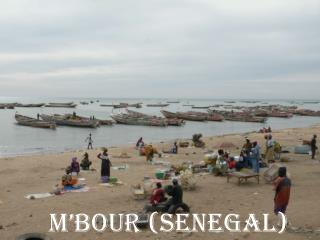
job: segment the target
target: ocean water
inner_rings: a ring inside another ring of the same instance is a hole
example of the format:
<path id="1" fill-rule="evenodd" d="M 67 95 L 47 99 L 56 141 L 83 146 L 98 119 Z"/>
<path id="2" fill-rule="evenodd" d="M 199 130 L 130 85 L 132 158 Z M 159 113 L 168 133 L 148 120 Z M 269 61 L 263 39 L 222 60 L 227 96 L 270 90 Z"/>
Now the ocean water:
<path id="1" fill-rule="evenodd" d="M 122 102 L 135 103 L 140 102 L 144 103 L 143 108 L 139 109 L 131 108 L 134 110 L 149 114 L 162 116 L 160 112 L 161 108 L 155 107 L 146 107 L 145 104 L 179 100 L 180 104 L 172 103 L 164 109 L 171 111 L 184 111 L 188 110 L 207 111 L 199 109 L 192 109 L 184 104 L 192 104 L 196 106 L 205 106 L 219 104 L 226 104 L 246 106 L 250 106 L 268 104 L 296 105 L 300 108 L 306 108 L 316 110 L 320 110 L 320 103 L 307 103 L 301 100 L 262 100 L 256 103 L 246 103 L 240 100 L 231 100 L 235 103 L 228 103 L 228 100 L 204 99 L 206 100 L 188 99 L 134 99 L 80 98 L 17 98 L 0 97 L 0 103 L 19 102 L 19 103 L 64 102 L 68 102 L 73 101 L 79 105 L 75 109 L 59 108 L 17 108 L 13 110 L 4 110 L 0 109 L 0 157 L 68 151 L 72 150 L 85 149 L 86 145 L 85 138 L 92 133 L 94 147 L 115 146 L 134 144 L 139 137 L 143 137 L 145 142 L 158 142 L 168 140 L 174 140 L 180 138 L 190 138 L 195 133 L 201 133 L 205 136 L 213 136 L 225 134 L 250 132 L 251 131 L 256 131 L 263 127 L 271 126 L 273 130 L 287 128 L 305 127 L 320 123 L 320 117 L 305 117 L 295 116 L 291 119 L 271 118 L 264 124 L 256 123 L 228 122 L 230 121 L 218 122 L 194 122 L 188 121 L 184 126 L 180 127 L 169 126 L 164 128 L 160 127 L 118 125 L 110 126 L 102 126 L 96 129 L 90 129 L 58 126 L 56 130 L 34 128 L 16 125 L 14 117 L 15 112 L 25 115 L 35 117 L 37 113 L 72 113 L 74 110 L 78 115 L 85 116 L 90 116 L 94 115 L 96 118 L 109 119 L 112 111 L 118 112 L 123 110 L 113 110 L 109 107 L 101 107 L 100 104 L 116 104 Z M 91 100 L 96 101 L 92 104 L 86 105 L 80 105 L 79 101 L 89 101 Z"/>

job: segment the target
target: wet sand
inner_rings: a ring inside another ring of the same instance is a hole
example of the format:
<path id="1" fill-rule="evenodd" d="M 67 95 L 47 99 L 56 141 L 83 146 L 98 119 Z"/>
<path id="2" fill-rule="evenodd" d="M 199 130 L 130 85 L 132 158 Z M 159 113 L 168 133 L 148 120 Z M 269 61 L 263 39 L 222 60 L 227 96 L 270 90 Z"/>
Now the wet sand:
<path id="1" fill-rule="evenodd" d="M 133 213 L 141 211 L 146 201 L 140 201 L 134 200 L 130 189 L 132 184 L 142 183 L 144 176 L 153 177 L 156 169 L 163 168 L 159 166 L 146 164 L 145 157 L 140 157 L 133 146 L 119 148 L 109 148 L 110 159 L 114 165 L 128 164 L 129 168 L 123 171 L 111 170 L 111 175 L 116 177 L 124 183 L 124 185 L 110 188 L 99 185 L 100 167 L 100 160 L 95 157 L 101 149 L 90 150 L 88 152 L 96 172 L 81 172 L 79 176 L 86 179 L 85 183 L 90 188 L 89 192 L 79 193 L 69 193 L 42 199 L 30 200 L 23 197 L 27 194 L 49 192 L 59 183 L 65 167 L 70 163 L 72 157 L 76 155 L 80 160 L 84 151 L 69 152 L 56 154 L 7 158 L 0 158 L 0 226 L 0 238 L 4 240 L 13 239 L 20 234 L 32 232 L 40 232 L 47 233 L 50 227 L 49 213 L 85 213 L 91 215 L 98 213 Z M 287 215 L 293 226 L 302 228 L 301 233 L 287 232 L 281 235 L 273 233 L 195 233 L 189 234 L 172 232 L 155 235 L 149 231 L 143 231 L 137 234 L 129 233 L 99 233 L 92 231 L 85 233 L 48 233 L 54 240 L 121 239 L 167 239 L 263 239 L 320 239 L 320 207 L 319 203 L 320 189 L 320 159 L 318 155 L 316 160 L 311 160 L 309 155 L 301 155 L 293 154 L 293 147 L 302 143 L 302 140 L 309 140 L 314 133 L 320 135 L 320 126 L 313 126 L 308 128 L 279 130 L 273 133 L 274 139 L 290 150 L 290 154 L 283 154 L 289 157 L 292 161 L 283 164 L 288 168 L 293 184 L 292 193 Z M 184 192 L 184 201 L 190 206 L 193 213 L 239 213 L 244 219 L 250 214 L 273 213 L 273 201 L 274 193 L 271 186 L 263 181 L 258 185 L 254 179 L 238 187 L 236 179 L 231 179 L 228 184 L 226 177 L 217 177 L 210 175 L 197 177 L 197 190 Z M 264 150 L 264 135 L 259 133 L 248 133 L 205 138 L 207 149 L 216 150 L 217 144 L 224 142 L 232 142 L 237 148 L 226 149 L 233 155 L 238 155 L 246 135 L 252 140 L 257 140 Z M 186 161 L 198 163 L 203 160 L 204 150 L 196 148 L 180 148 L 177 155 L 164 155 L 162 159 L 176 165 Z M 167 149 L 172 142 L 156 144 L 159 150 Z M 131 158 L 118 158 L 121 152 L 126 152 Z M 160 160 L 157 156 L 154 160 Z"/>

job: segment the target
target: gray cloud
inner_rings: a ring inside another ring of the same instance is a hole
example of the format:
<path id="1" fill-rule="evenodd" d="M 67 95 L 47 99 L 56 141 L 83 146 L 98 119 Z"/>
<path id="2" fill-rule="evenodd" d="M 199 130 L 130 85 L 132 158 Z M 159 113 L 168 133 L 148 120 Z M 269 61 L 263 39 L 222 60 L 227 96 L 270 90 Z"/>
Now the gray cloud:
<path id="1" fill-rule="evenodd" d="M 295 97 L 304 98 L 317 98 L 320 85 L 320 31 L 318 25 L 320 21 L 320 2 L 315 0 L 303 1 L 298 0 L 278 1 L 274 0 L 262 1 L 171 0 L 110 1 L 94 0 L 53 1 L 33 0 L 23 1 L 9 0 L 0 2 L 0 95 L 34 95 L 65 96 L 71 94 L 75 96 L 136 97 L 200 97 L 285 98 Z"/>

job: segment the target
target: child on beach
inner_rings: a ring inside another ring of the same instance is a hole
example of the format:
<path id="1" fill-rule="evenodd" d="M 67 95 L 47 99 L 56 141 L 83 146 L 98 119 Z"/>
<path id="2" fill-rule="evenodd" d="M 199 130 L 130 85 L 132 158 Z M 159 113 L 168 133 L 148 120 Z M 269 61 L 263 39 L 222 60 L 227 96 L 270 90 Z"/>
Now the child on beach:
<path id="1" fill-rule="evenodd" d="M 87 149 L 90 150 L 88 149 L 93 149 L 93 145 L 92 134 L 90 133 L 88 137 L 87 137 L 85 141 L 89 143 L 88 144 Z"/>

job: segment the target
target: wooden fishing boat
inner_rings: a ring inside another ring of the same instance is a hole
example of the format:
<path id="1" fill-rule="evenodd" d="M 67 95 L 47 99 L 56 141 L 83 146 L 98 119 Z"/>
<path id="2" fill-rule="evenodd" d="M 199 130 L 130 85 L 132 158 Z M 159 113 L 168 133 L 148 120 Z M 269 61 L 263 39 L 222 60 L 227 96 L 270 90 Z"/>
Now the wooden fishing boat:
<path id="1" fill-rule="evenodd" d="M 100 104 L 101 107 L 114 107 L 114 104 Z"/>
<path id="2" fill-rule="evenodd" d="M 166 121 L 168 126 L 181 126 L 186 123 L 181 119 L 175 118 L 164 118 L 156 116 L 153 116 L 142 113 L 135 111 L 134 111 L 127 109 L 127 113 L 134 117 L 140 118 L 153 119 L 158 119 L 162 121 Z"/>
<path id="3" fill-rule="evenodd" d="M 116 121 L 119 124 L 134 125 L 153 126 L 165 127 L 168 125 L 166 121 L 163 119 L 153 118 L 147 119 L 149 118 L 143 118 L 135 117 L 129 114 L 119 113 L 121 114 L 113 114 L 111 115 L 112 119 Z"/>
<path id="4" fill-rule="evenodd" d="M 188 112 L 184 113 L 186 114 L 190 114 L 203 117 L 207 121 L 223 121 L 224 119 L 224 117 L 220 114 L 216 113 L 212 113 L 210 114 L 207 112 L 188 111 Z"/>
<path id="5" fill-rule="evenodd" d="M 105 120 L 97 119 L 100 125 L 102 125 L 109 126 L 114 124 L 114 121 L 112 120 Z"/>
<path id="6" fill-rule="evenodd" d="M 261 111 L 259 112 L 254 112 L 254 115 L 260 117 L 270 117 L 285 118 L 289 118 L 293 117 L 293 114 L 292 113 L 276 111 Z"/>
<path id="7" fill-rule="evenodd" d="M 158 103 L 160 104 L 148 104 L 145 106 L 150 107 L 166 107 L 170 105 L 171 104 L 166 103 L 164 104 Z"/>
<path id="8" fill-rule="evenodd" d="M 320 117 L 320 111 L 316 111 L 305 109 L 297 109 L 299 110 L 295 110 L 294 113 L 296 115 L 305 116 Z"/>
<path id="9" fill-rule="evenodd" d="M 205 120 L 210 121 L 220 121 L 218 122 L 224 121 L 224 117 L 220 114 L 216 113 L 213 113 L 209 114 L 208 112 L 207 119 Z"/>
<path id="10" fill-rule="evenodd" d="M 50 102 L 49 104 L 54 105 L 58 104 L 57 105 L 59 104 L 64 105 L 71 105 L 75 103 L 73 102 L 63 102 L 65 103 L 61 102 Z"/>
<path id="11" fill-rule="evenodd" d="M 15 106 L 18 107 L 26 107 L 27 109 L 27 107 L 31 108 L 42 107 L 46 104 L 45 103 L 33 104 L 21 104 L 19 103 Z"/>
<path id="12" fill-rule="evenodd" d="M 266 118 L 262 117 L 246 116 L 241 116 L 234 115 L 232 116 L 224 116 L 225 120 L 230 121 L 247 122 L 260 123 L 264 123 L 266 120 Z"/>
<path id="13" fill-rule="evenodd" d="M 192 106 L 192 109 L 208 109 L 212 106 Z"/>
<path id="14" fill-rule="evenodd" d="M 15 105 L 6 105 L 6 109 L 15 109 Z"/>
<path id="15" fill-rule="evenodd" d="M 184 104 L 181 106 L 192 107 L 195 105 L 191 104 Z"/>
<path id="16" fill-rule="evenodd" d="M 0 103 L 0 109 L 14 109 L 17 105 L 17 103 Z"/>
<path id="17" fill-rule="evenodd" d="M 140 103 L 135 103 L 133 104 L 128 104 L 128 107 L 138 108 L 142 108 L 142 104 Z"/>
<path id="18" fill-rule="evenodd" d="M 75 108 L 77 105 L 76 104 L 72 102 L 67 102 L 69 103 L 50 103 L 46 105 L 45 106 L 45 107 L 49 107 L 62 108 Z"/>
<path id="19" fill-rule="evenodd" d="M 173 118 L 166 118 L 166 121 L 169 126 L 181 126 L 185 124 L 185 121 L 183 119 Z"/>
<path id="20" fill-rule="evenodd" d="M 131 104 L 127 103 L 121 103 L 118 105 L 114 105 L 114 108 L 126 108 L 130 107 L 137 108 L 142 108 L 142 104 L 140 103 L 135 103 Z"/>
<path id="21" fill-rule="evenodd" d="M 165 116 L 163 117 L 170 118 L 168 119 L 173 118 L 178 118 L 178 114 L 176 113 L 164 110 L 159 111 Z"/>
<path id="22" fill-rule="evenodd" d="M 114 121 L 110 120 L 103 120 L 94 118 L 94 119 L 82 116 L 77 115 L 75 116 L 72 114 L 64 114 L 65 118 L 70 119 L 74 119 L 88 121 L 97 121 L 98 123 L 98 125 L 113 125 L 114 123 Z"/>
<path id="23" fill-rule="evenodd" d="M 76 119 L 68 118 L 64 115 L 57 114 L 51 115 L 41 114 L 40 117 L 45 121 L 53 122 L 57 125 L 66 126 L 78 127 L 91 128 L 95 128 L 99 126 L 99 122 L 96 120 L 90 120 Z"/>
<path id="24" fill-rule="evenodd" d="M 224 118 L 225 120 L 230 121 L 248 122 L 263 123 L 268 119 L 265 117 L 259 117 L 252 115 L 248 112 L 242 112 L 226 111 L 222 111 L 210 110 L 212 109 L 208 110 L 209 114 L 213 114 L 216 113 L 221 114 Z"/>
<path id="25" fill-rule="evenodd" d="M 119 104 L 100 104 L 100 106 L 105 107 L 112 107 L 116 109 L 124 108 L 133 107 L 137 108 L 141 108 L 143 106 L 139 103 L 135 104 L 121 103 Z"/>
<path id="26" fill-rule="evenodd" d="M 56 129 L 56 124 L 52 122 L 45 121 L 34 118 L 29 117 L 21 115 L 16 113 L 15 116 L 15 118 L 17 122 L 17 124 L 25 126 L 35 127 L 39 128 L 43 128 Z"/>
<path id="27" fill-rule="evenodd" d="M 206 121 L 207 117 L 207 114 L 205 113 L 199 113 L 201 114 L 194 112 L 191 111 L 187 112 L 177 112 L 175 113 L 163 110 L 160 112 L 167 118 L 175 118 L 192 121 Z"/>

